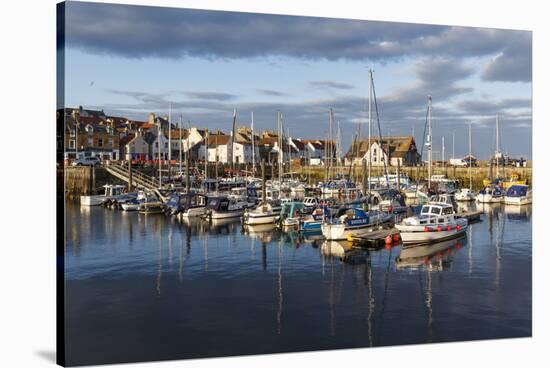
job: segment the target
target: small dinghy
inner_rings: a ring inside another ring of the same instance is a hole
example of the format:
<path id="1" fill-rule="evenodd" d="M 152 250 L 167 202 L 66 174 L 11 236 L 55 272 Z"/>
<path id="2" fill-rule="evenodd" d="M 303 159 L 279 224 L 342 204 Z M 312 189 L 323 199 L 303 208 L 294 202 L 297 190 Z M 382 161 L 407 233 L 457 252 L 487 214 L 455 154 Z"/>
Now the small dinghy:
<path id="1" fill-rule="evenodd" d="M 300 230 L 303 232 L 321 232 L 321 226 L 324 216 L 329 216 L 329 212 L 328 207 L 324 206 L 315 208 L 311 214 L 306 215 L 301 219 L 300 226 Z"/>

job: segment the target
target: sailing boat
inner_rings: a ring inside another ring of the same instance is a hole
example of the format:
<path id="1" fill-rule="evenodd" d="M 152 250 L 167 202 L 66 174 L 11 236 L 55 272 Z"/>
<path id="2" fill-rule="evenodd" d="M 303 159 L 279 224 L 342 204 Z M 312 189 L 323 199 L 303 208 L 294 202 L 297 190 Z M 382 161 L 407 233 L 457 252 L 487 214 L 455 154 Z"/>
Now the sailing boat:
<path id="1" fill-rule="evenodd" d="M 475 200 L 475 196 L 472 190 L 472 176 L 471 172 L 472 162 L 471 136 L 471 121 L 469 127 L 469 159 L 468 157 L 469 165 L 468 169 L 469 181 L 469 188 L 461 188 L 459 192 L 455 193 L 455 201 L 471 201 Z"/>
<path id="2" fill-rule="evenodd" d="M 485 188 L 492 185 L 498 185 L 501 189 L 505 191 L 510 187 L 514 185 L 525 185 L 527 184 L 526 180 L 522 180 L 517 173 L 513 173 L 507 178 L 504 177 L 504 157 L 500 151 L 499 143 L 500 141 L 499 120 L 499 116 L 497 113 L 496 118 L 496 151 L 494 157 L 496 164 L 496 178 L 493 182 L 491 179 L 486 179 L 482 181 Z M 502 176 L 499 175 L 499 161 L 502 161 Z"/>
<path id="3" fill-rule="evenodd" d="M 390 226 L 393 218 L 391 214 L 371 210 L 367 211 L 357 208 L 342 208 L 335 218 L 325 218 L 321 226 L 321 230 L 324 237 L 328 240 L 336 240 L 347 239 L 352 236 L 360 236 L 378 229 L 385 226 Z M 376 101 L 376 97 L 374 93 L 374 86 L 372 70 L 369 71 L 369 148 L 371 141 L 372 111 L 372 99 Z M 371 163 L 371 156 L 369 152 L 368 167 L 368 187 L 369 199 L 371 192 L 371 177 L 370 173 Z M 332 111 L 331 109 L 330 122 L 332 125 Z M 382 141 L 380 135 L 380 142 Z"/>

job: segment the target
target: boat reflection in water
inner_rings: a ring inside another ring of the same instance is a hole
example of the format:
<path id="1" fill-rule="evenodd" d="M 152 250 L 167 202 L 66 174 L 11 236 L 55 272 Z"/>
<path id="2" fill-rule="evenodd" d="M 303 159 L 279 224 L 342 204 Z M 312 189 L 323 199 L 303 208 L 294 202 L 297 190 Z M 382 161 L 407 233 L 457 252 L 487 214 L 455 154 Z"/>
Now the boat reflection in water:
<path id="1" fill-rule="evenodd" d="M 272 241 L 276 238 L 274 236 L 279 233 L 275 231 L 275 226 L 274 222 L 269 224 L 249 225 L 245 225 L 242 227 L 243 233 L 254 239 L 258 239 L 263 243 L 267 243 Z"/>
<path id="2" fill-rule="evenodd" d="M 532 211 L 532 205 L 514 206 L 513 206 L 507 205 L 509 206 L 504 206 L 504 212 L 507 218 L 511 220 L 517 220 L 526 221 L 530 220 Z"/>
<path id="3" fill-rule="evenodd" d="M 424 268 L 430 271 L 442 271 L 445 269 L 450 267 L 452 260 L 452 253 L 467 245 L 467 235 L 462 236 L 462 237 L 427 245 L 409 246 L 404 246 L 401 251 L 400 255 L 396 259 L 396 269 L 417 269 Z"/>
<path id="4" fill-rule="evenodd" d="M 351 242 L 345 241 L 326 241 L 322 243 L 321 250 L 323 256 L 328 257 L 336 258 L 340 260 L 345 263 L 355 265 L 361 264 L 365 264 L 369 253 L 367 249 L 353 247 Z"/>

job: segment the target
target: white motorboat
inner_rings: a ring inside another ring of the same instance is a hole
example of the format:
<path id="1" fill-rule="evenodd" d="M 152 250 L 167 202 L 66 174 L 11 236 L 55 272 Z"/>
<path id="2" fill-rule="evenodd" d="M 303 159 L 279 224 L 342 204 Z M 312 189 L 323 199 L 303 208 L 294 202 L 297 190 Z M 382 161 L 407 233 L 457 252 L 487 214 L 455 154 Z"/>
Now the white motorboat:
<path id="1" fill-rule="evenodd" d="M 475 195 L 471 189 L 467 188 L 461 188 L 459 191 L 454 194 L 455 200 L 458 201 L 471 201 L 475 200 Z"/>
<path id="2" fill-rule="evenodd" d="M 210 220 L 216 220 L 227 219 L 231 218 L 240 217 L 244 214 L 244 210 L 248 207 L 248 201 L 244 200 L 238 200 L 234 198 L 228 197 L 209 197 L 203 217 Z"/>
<path id="3" fill-rule="evenodd" d="M 500 186 L 490 184 L 480 191 L 476 198 L 477 202 L 484 203 L 498 203 L 502 202 L 504 195 Z"/>
<path id="4" fill-rule="evenodd" d="M 253 209 L 245 209 L 243 216 L 243 224 L 246 225 L 272 224 L 278 219 L 279 213 L 274 211 L 271 205 L 267 202 L 262 202 Z"/>
<path id="5" fill-rule="evenodd" d="M 512 185 L 507 191 L 504 199 L 504 203 L 508 205 L 524 205 L 532 203 L 532 192 L 527 185 Z"/>
<path id="6" fill-rule="evenodd" d="M 120 198 L 125 195 L 124 191 L 126 187 L 122 185 L 117 185 L 107 184 L 103 186 L 104 190 L 104 194 L 96 195 L 80 196 L 80 202 L 81 206 L 98 206 L 109 200 Z"/>
<path id="7" fill-rule="evenodd" d="M 400 224 L 394 225 L 400 232 L 403 244 L 410 244 L 427 243 L 441 241 L 456 237 L 464 233 L 468 225 L 468 221 L 463 218 L 459 218 L 455 217 L 455 212 L 452 205 L 444 203 L 430 203 L 423 205 L 419 215 L 406 218 Z"/>
<path id="8" fill-rule="evenodd" d="M 326 221 L 321 224 L 321 230 L 324 237 L 328 240 L 344 240 L 354 236 L 363 235 L 378 229 L 382 226 L 392 224 L 392 215 L 390 214 L 379 211 L 369 211 L 367 212 L 358 208 L 341 209 L 341 213 L 337 214 L 334 219 L 325 219 Z"/>

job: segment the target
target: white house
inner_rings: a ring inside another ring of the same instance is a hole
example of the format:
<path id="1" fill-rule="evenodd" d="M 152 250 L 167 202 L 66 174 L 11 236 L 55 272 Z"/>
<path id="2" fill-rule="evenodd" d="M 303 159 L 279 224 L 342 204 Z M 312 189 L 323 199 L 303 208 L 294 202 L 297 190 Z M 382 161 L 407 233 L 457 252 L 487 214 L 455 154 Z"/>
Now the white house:
<path id="1" fill-rule="evenodd" d="M 124 157 L 125 160 L 145 160 L 152 159 L 149 157 L 150 149 L 149 144 L 147 143 L 142 134 L 140 130 L 136 135 L 132 134 L 122 138 L 120 141 L 121 153 L 121 157 Z"/>
<path id="2" fill-rule="evenodd" d="M 231 152 L 230 147 L 231 143 L 230 136 L 219 133 L 218 134 L 210 135 L 208 141 L 208 161 L 211 162 L 227 163 L 230 162 L 230 158 Z"/>
<path id="3" fill-rule="evenodd" d="M 151 151 L 152 155 L 151 159 L 156 160 L 160 159 L 159 158 L 159 151 L 160 149 L 160 154 L 161 160 L 165 160 L 168 159 L 168 154 L 169 148 L 168 139 L 162 132 L 160 135 L 156 134 L 155 139 L 152 141 L 151 146 Z M 160 147 L 159 149 L 159 145 L 160 143 Z"/>

